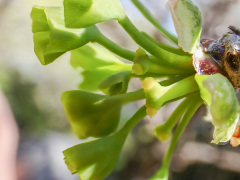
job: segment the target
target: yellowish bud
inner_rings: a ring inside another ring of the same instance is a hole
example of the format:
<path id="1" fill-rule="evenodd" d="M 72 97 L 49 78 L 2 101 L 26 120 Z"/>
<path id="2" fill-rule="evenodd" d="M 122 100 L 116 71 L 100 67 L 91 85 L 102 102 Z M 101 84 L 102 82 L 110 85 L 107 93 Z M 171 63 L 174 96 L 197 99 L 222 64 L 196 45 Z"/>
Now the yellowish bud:
<path id="1" fill-rule="evenodd" d="M 132 67 L 132 72 L 137 75 L 141 75 L 145 74 L 145 73 L 141 65 L 137 63 L 135 63 Z"/>
<path id="2" fill-rule="evenodd" d="M 159 110 L 152 107 L 147 107 L 146 113 L 152 118 L 153 117 L 157 114 L 158 111 Z"/>
<path id="3" fill-rule="evenodd" d="M 159 132 L 155 131 L 155 136 L 161 141 L 168 141 L 172 136 L 172 135 L 171 131 L 164 130 L 162 131 L 157 131 Z"/>
<path id="4" fill-rule="evenodd" d="M 155 85 L 156 82 L 154 78 L 150 77 L 147 77 L 147 79 L 146 77 L 142 83 L 143 89 L 148 91 L 148 90 L 152 89 Z"/>
<path id="5" fill-rule="evenodd" d="M 136 52 L 136 57 L 145 56 L 146 54 L 145 50 L 140 47 L 139 47 Z"/>

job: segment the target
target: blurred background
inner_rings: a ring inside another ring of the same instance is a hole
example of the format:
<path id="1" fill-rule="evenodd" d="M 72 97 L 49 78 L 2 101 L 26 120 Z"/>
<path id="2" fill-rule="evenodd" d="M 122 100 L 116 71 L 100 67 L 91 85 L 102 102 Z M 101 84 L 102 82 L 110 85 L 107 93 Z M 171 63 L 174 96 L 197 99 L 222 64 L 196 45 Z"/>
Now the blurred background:
<path id="1" fill-rule="evenodd" d="M 77 89 L 77 85 L 81 80 L 80 74 L 69 65 L 69 53 L 65 54 L 53 63 L 47 66 L 42 66 L 35 55 L 31 29 L 31 23 L 30 14 L 34 1 L 30 0 L 0 0 L 0 87 L 8 99 L 18 125 L 20 136 L 17 158 L 17 174 L 18 180 L 73 180 L 78 179 L 77 175 L 71 175 L 64 162 L 62 151 L 69 147 L 81 143 L 72 133 L 61 103 L 60 99 L 62 91 Z M 211 143 L 213 127 L 202 119 L 207 109 L 201 107 L 187 128 L 180 142 L 172 162 L 170 180 L 236 180 L 240 179 L 240 148 L 233 148 L 229 145 L 221 146 L 213 146 Z M 139 124 L 128 138 L 118 163 L 114 171 L 106 180 L 145 180 L 149 177 L 160 167 L 162 159 L 169 143 L 159 143 L 152 133 L 152 129 L 166 119 L 176 106 L 176 104 L 170 104 L 163 108 L 153 120 L 147 118 Z M 202 38 L 212 38 L 216 39 L 228 30 L 229 25 L 240 27 L 240 0 L 194 0 L 202 12 L 203 22 L 203 29 Z M 104 34 L 121 45 L 135 51 L 138 47 L 129 37 L 116 22 L 112 21 L 98 25 Z M 145 19 L 131 3 L 130 0 L 122 0 L 122 4 L 130 18 L 140 30 L 146 31 L 160 41 L 166 42 L 159 32 L 149 23 Z M 141 0 L 155 16 L 170 31 L 175 33 L 170 14 L 166 6 L 167 0 Z M 136 109 L 136 105 L 132 105 L 130 111 L 123 111 L 130 114 Z M 135 88 L 139 85 L 134 82 L 131 88 Z"/>

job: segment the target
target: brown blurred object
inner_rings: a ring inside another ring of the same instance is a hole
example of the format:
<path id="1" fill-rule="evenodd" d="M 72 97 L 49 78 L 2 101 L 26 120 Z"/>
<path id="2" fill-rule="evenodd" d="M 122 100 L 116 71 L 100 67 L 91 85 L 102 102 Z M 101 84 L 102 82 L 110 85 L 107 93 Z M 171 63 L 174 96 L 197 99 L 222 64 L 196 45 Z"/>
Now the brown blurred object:
<path id="1" fill-rule="evenodd" d="M 200 163 L 207 165 L 207 164 L 211 164 L 221 169 L 223 169 L 238 173 L 239 173 L 240 161 L 239 152 L 235 152 L 231 150 L 233 149 L 228 149 L 218 148 L 211 146 L 211 144 L 200 143 L 195 141 L 189 141 L 186 143 L 184 143 L 182 147 L 178 149 L 173 159 L 172 168 L 177 171 L 181 171 L 185 170 L 188 166 L 195 164 Z"/>
<path id="2" fill-rule="evenodd" d="M 238 125 L 231 139 L 230 138 L 230 143 L 233 147 L 237 147 L 240 143 L 240 125 Z"/>
<path id="3" fill-rule="evenodd" d="M 231 25 L 239 26 L 238 14 L 238 10 L 240 2 L 239 0 L 227 0 L 229 1 L 223 0 L 216 0 L 212 1 L 209 1 L 207 5 L 208 6 L 201 7 L 202 12 L 203 24 L 202 34 L 202 38 L 211 38 L 215 39 L 219 38 L 222 34 L 226 32 L 228 26 Z M 196 0 L 197 2 L 201 2 L 201 0 Z"/>
<path id="4" fill-rule="evenodd" d="M 7 100 L 0 90 L 0 179 L 3 180 L 15 180 L 17 179 L 16 170 L 16 158 L 18 143 L 19 135 L 18 130 L 15 119 L 13 115 Z"/>

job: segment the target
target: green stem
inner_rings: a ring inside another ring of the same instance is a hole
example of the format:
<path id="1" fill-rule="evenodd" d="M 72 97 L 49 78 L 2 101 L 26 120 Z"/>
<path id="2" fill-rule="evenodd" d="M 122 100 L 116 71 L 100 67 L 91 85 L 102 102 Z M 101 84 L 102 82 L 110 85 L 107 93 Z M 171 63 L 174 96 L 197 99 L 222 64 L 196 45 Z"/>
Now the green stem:
<path id="1" fill-rule="evenodd" d="M 189 98 L 189 94 L 188 96 L 174 111 L 165 123 L 162 124 L 157 126 L 154 130 L 154 134 L 157 136 L 160 141 L 165 141 L 169 140 L 172 136 L 172 131 L 174 127 L 175 127 L 177 123 L 181 118 L 184 113 L 189 106 L 189 102 L 193 99 Z M 194 94 L 196 94 L 195 92 Z M 190 96 L 192 96 L 191 94 Z"/>
<path id="2" fill-rule="evenodd" d="M 165 131 L 172 131 L 172 130 L 176 125 L 179 120 L 190 105 L 189 103 L 191 102 L 193 97 L 196 96 L 196 93 L 194 93 L 190 95 L 186 97 L 187 98 L 183 101 L 181 103 L 174 111 L 165 123 L 157 126 L 155 129 L 155 133 L 157 134 L 164 130 Z"/>
<path id="3" fill-rule="evenodd" d="M 185 52 L 179 48 L 174 47 L 160 42 L 155 39 L 149 35 L 145 32 L 142 32 L 142 34 L 152 42 L 158 46 L 159 47 L 170 52 L 178 55 L 191 56 L 191 54 L 190 54 L 186 52 Z"/>
<path id="4" fill-rule="evenodd" d="M 139 122 L 140 121 L 146 116 L 146 107 L 145 105 L 141 107 L 128 121 L 124 126 L 124 127 L 121 129 L 125 131 L 126 129 L 128 132 L 129 133 Z"/>
<path id="5" fill-rule="evenodd" d="M 124 103 L 127 103 L 137 101 L 145 98 L 145 94 L 143 89 L 139 89 L 139 90 L 132 92 L 121 94 L 113 96 L 108 97 L 112 99 L 115 98 L 120 100 Z"/>
<path id="6" fill-rule="evenodd" d="M 196 82 L 194 78 L 194 74 L 169 86 L 161 86 L 160 84 L 156 84 L 151 78 L 144 80 L 144 86 L 143 86 L 145 91 L 146 101 L 147 106 L 153 108 L 158 109 L 170 102 L 175 101 L 182 98 L 187 96 L 187 95 L 197 91 L 199 90 L 198 84 Z M 148 90 L 148 87 L 152 87 L 150 88 Z"/>
<path id="7" fill-rule="evenodd" d="M 170 101 L 176 101 L 176 100 L 181 98 L 189 94 L 199 90 L 199 87 L 196 82 L 194 78 L 194 76 L 190 76 L 180 81 L 169 86 L 170 87 L 166 93 L 161 97 L 159 99 L 159 103 L 163 105 L 164 105 Z M 168 88 L 168 86 L 164 86 L 167 88 Z"/>
<path id="8" fill-rule="evenodd" d="M 182 119 L 182 120 L 176 130 L 169 148 L 166 154 L 165 154 L 162 166 L 158 172 L 152 177 L 148 180 L 167 180 L 169 176 L 169 169 L 172 158 L 173 155 L 179 140 L 179 139 L 190 120 L 197 110 L 202 103 L 203 102 L 198 93 L 188 97 L 185 101 L 181 103 L 181 104 L 174 112 L 175 115 L 178 116 L 174 121 L 182 116 L 183 113 L 185 113 Z M 180 107 L 181 105 L 184 109 L 185 110 L 181 110 Z M 189 100 L 193 102 L 189 104 Z M 169 123 L 168 125 L 171 126 L 173 125 Z M 172 114 L 172 116 L 170 118 L 174 116 Z"/>
<path id="9" fill-rule="evenodd" d="M 119 19 L 119 23 L 132 38 L 135 42 L 145 49 L 150 53 L 156 57 L 157 57 L 157 60 L 167 65 L 174 66 L 180 68 L 188 68 L 189 72 L 193 70 L 192 61 L 192 57 L 188 56 L 183 56 L 177 55 L 168 51 L 162 49 L 155 44 L 148 40 L 132 23 L 126 15 L 126 17 L 120 20 Z"/>
<path id="10" fill-rule="evenodd" d="M 168 78 L 169 76 L 170 75 L 156 73 L 148 72 L 142 75 L 138 75 L 134 74 L 131 75 L 132 78 L 136 78 L 145 79 L 147 77 L 162 78 Z"/>
<path id="11" fill-rule="evenodd" d="M 131 74 L 131 77 L 134 78 L 139 78 L 143 80 L 144 79 L 148 77 L 151 77 L 160 79 L 163 78 L 161 79 L 165 79 L 167 80 L 163 80 L 158 83 L 162 86 L 168 86 L 178 82 L 179 81 L 180 81 L 190 76 L 191 76 L 191 74 L 177 75 L 171 75 L 163 74 L 155 73 L 147 72 L 146 74 L 142 75 Z"/>
<path id="12" fill-rule="evenodd" d="M 167 65 L 163 63 L 158 61 L 154 56 L 149 56 L 149 68 L 148 72 L 157 73 L 159 74 L 172 75 L 192 74 L 195 72 L 194 69 L 188 67 L 181 67 L 174 65 Z"/>
<path id="13" fill-rule="evenodd" d="M 161 81 L 158 83 L 162 86 L 169 86 L 182 80 L 190 76 L 190 74 L 182 74 L 184 75 L 169 76 L 168 79 Z"/>
<path id="14" fill-rule="evenodd" d="M 126 15 L 126 17 L 120 20 L 119 19 L 119 23 L 125 30 L 133 39 L 134 41 L 148 51 L 148 52 L 157 57 L 161 57 L 163 59 L 167 59 L 169 55 L 170 54 L 166 51 L 160 48 L 147 39 L 132 23 L 128 17 Z"/>
<path id="15" fill-rule="evenodd" d="M 139 10 L 144 16 L 147 20 L 151 22 L 163 35 L 176 44 L 178 44 L 178 40 L 177 37 L 167 31 L 159 22 L 151 13 L 139 0 L 131 0 L 133 3 Z"/>
<path id="16" fill-rule="evenodd" d="M 178 75 L 185 74 L 187 73 L 188 75 L 195 72 L 193 72 L 189 71 L 184 68 L 180 68 L 175 66 L 166 65 L 166 64 L 160 62 L 156 62 L 156 58 L 153 56 L 144 56 L 140 57 L 136 57 L 132 68 L 132 72 L 135 74 L 139 75 L 143 75 L 148 72 L 149 73 L 155 73 L 165 75 Z"/>
<path id="17" fill-rule="evenodd" d="M 192 97 L 192 102 L 190 106 L 188 108 L 182 119 L 182 120 L 179 124 L 173 137 L 169 148 L 164 158 L 162 168 L 167 169 L 171 166 L 170 165 L 172 158 L 174 152 L 178 143 L 179 139 L 183 132 L 190 120 L 193 116 L 202 103 L 203 102 L 199 95 Z"/>
<path id="18" fill-rule="evenodd" d="M 133 52 L 122 47 L 117 44 L 109 39 L 100 32 L 97 36 L 95 40 L 98 43 L 112 52 L 121 57 L 128 60 L 133 61 L 133 60 L 135 56 L 135 52 Z"/>

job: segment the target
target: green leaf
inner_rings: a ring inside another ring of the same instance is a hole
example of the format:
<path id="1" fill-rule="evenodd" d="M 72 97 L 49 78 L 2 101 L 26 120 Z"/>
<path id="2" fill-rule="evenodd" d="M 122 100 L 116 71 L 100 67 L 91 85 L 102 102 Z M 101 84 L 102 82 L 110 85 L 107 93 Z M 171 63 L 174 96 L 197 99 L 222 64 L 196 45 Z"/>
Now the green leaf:
<path id="1" fill-rule="evenodd" d="M 232 85 L 227 78 L 220 74 L 208 75 L 198 75 L 196 74 L 195 78 L 199 86 L 202 99 L 203 99 L 210 109 L 211 114 L 213 119 L 212 122 L 215 128 L 213 138 L 215 139 L 211 142 L 218 144 L 220 142 L 226 142 L 230 139 L 234 132 L 238 122 L 239 118 L 240 107 L 236 93 Z"/>
<path id="2" fill-rule="evenodd" d="M 128 84 L 130 80 L 131 75 L 132 75 L 131 71 L 124 71 L 117 74 L 115 74 L 109 77 L 100 84 L 99 87 L 105 94 L 109 95 L 113 95 L 126 93 L 128 88 Z"/>
<path id="3" fill-rule="evenodd" d="M 196 5 L 190 0 L 169 0 L 169 1 L 168 5 L 171 12 L 175 27 L 176 31 L 178 35 L 178 44 L 183 50 L 187 52 L 194 53 L 200 46 L 200 39 L 202 28 L 202 22 L 201 13 Z"/>
<path id="4" fill-rule="evenodd" d="M 31 17 L 33 22 L 32 26 L 32 30 L 34 34 L 35 52 L 39 59 L 42 64 L 46 65 L 52 62 L 57 58 L 66 52 L 73 49 L 80 47 L 85 44 L 93 40 L 97 35 L 99 31 L 94 25 L 88 28 L 78 29 L 72 29 L 66 28 L 64 22 L 63 7 L 44 7 L 34 6 L 31 13 Z"/>
<path id="5" fill-rule="evenodd" d="M 138 122 L 146 115 L 146 108 L 142 107 L 133 115 L 120 131 L 110 136 L 104 137 L 103 138 L 88 142 L 77 145 L 66 150 L 63 153 L 65 157 L 65 161 L 68 167 L 72 173 L 78 173 L 80 178 L 83 180 L 101 180 L 105 178 L 113 169 L 118 159 L 123 145 L 125 141 L 127 136 L 133 127 L 135 127 Z"/>
<path id="6" fill-rule="evenodd" d="M 125 71 L 131 71 L 131 69 L 132 65 L 123 63 L 118 59 L 111 53 L 103 48 L 93 44 L 89 44 L 75 50 L 71 51 L 71 64 L 75 69 L 80 68 L 84 70 L 80 73 L 83 77 L 83 81 L 79 86 L 80 89 L 83 90 L 91 91 L 95 91 L 99 89 L 99 85 L 108 77 L 120 72 Z"/>
<path id="7" fill-rule="evenodd" d="M 121 0 L 64 0 L 64 11 L 66 27 L 75 28 L 82 28 L 90 26 L 96 24 L 100 22 L 116 19 L 121 19 L 125 17 L 125 13 L 120 1 Z"/>
<path id="8" fill-rule="evenodd" d="M 66 113 L 69 119 L 74 132 L 78 137 L 82 139 L 86 138 L 90 136 L 96 137 L 100 137 L 108 135 L 116 130 L 119 122 L 121 109 L 122 107 L 122 103 L 120 100 L 116 99 L 106 96 L 92 93 L 78 90 L 71 91 L 67 91 L 62 94 L 62 102 Z"/>

